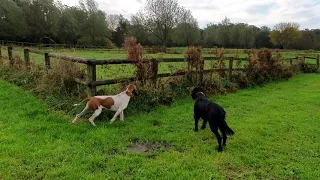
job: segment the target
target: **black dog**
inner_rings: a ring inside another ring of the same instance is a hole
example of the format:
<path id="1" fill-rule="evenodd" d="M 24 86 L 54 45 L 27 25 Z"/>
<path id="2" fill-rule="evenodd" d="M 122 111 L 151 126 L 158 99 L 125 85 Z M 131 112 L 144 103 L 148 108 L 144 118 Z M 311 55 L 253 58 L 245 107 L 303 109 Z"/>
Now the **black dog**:
<path id="1" fill-rule="evenodd" d="M 228 126 L 225 120 L 226 113 L 222 107 L 208 100 L 203 92 L 202 88 L 198 87 L 197 87 L 193 89 L 192 93 L 192 97 L 195 101 L 194 108 L 194 113 L 195 127 L 194 131 L 198 131 L 198 122 L 201 117 L 203 120 L 202 129 L 205 129 L 208 120 L 209 124 L 211 130 L 215 135 L 218 141 L 218 152 L 222 151 L 221 140 L 222 139 L 223 139 L 222 145 L 226 145 L 227 135 L 233 135 L 234 131 L 229 127 Z M 218 127 L 219 128 L 222 134 L 222 138 L 221 137 L 218 131 Z"/>

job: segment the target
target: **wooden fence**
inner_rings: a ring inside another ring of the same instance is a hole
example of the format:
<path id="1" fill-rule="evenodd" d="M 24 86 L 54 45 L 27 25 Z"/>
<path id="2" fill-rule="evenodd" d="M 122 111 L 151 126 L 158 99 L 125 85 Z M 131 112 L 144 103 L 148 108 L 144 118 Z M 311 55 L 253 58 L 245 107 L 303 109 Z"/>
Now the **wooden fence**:
<path id="1" fill-rule="evenodd" d="M 51 67 L 51 63 L 50 58 L 55 58 L 73 62 L 84 64 L 87 66 L 87 76 L 86 80 L 75 78 L 75 81 L 80 84 L 86 85 L 88 90 L 88 95 L 91 96 L 96 94 L 96 87 L 99 86 L 112 84 L 116 84 L 120 82 L 129 81 L 134 81 L 135 77 L 124 78 L 107 80 L 97 80 L 96 77 L 97 71 L 96 73 L 97 65 L 125 64 L 134 64 L 135 62 L 123 59 L 115 59 L 99 60 L 82 58 L 56 54 L 52 53 L 42 52 L 42 51 L 27 49 L 27 47 L 24 51 L 24 57 L 25 65 L 29 71 L 30 69 L 30 60 L 29 53 L 33 53 L 37 54 L 44 55 L 44 59 L 45 61 L 44 65 L 46 70 L 49 70 Z M 228 71 L 228 77 L 231 78 L 232 72 L 235 71 L 240 71 L 244 68 L 233 68 L 233 61 L 238 60 L 248 61 L 248 58 L 228 57 L 224 57 L 229 63 L 228 68 L 222 69 L 215 69 L 203 70 L 199 72 L 206 73 L 217 71 Z M 161 63 L 176 62 L 186 62 L 184 58 L 167 58 L 160 60 L 152 59 L 152 61 L 157 61 Z M 175 73 L 167 73 L 157 74 L 157 78 L 166 77 L 186 75 L 186 72 L 177 72 Z M 14 62 L 12 55 L 13 48 L 8 46 L 8 57 L 10 66 L 13 66 Z M 317 57 L 310 57 L 306 56 L 300 58 L 307 59 L 312 59 L 316 60 L 316 65 L 319 70 L 319 64 L 320 58 L 318 54 Z M 220 60 L 220 57 L 204 57 L 203 60 Z M 299 57 L 294 58 L 288 58 L 285 60 L 290 60 L 290 64 L 292 65 L 294 59 L 298 59 Z M 0 58 L 2 57 L 1 46 L 0 47 Z M 203 77 L 203 75 L 200 74 L 200 77 Z M 147 60 L 142 62 L 148 62 Z M 159 63 L 156 63 L 158 67 Z"/>

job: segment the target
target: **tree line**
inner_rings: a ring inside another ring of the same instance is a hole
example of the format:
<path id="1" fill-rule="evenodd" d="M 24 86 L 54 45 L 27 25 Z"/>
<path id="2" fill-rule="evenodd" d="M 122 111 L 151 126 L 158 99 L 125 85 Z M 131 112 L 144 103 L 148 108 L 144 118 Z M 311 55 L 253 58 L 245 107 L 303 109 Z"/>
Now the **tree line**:
<path id="1" fill-rule="evenodd" d="M 291 22 L 285 22 L 276 24 L 272 30 L 266 26 L 259 27 L 245 23 L 233 23 L 226 17 L 221 22 L 215 23 L 210 23 L 204 28 L 200 28 L 198 24 L 197 19 L 193 17 L 192 12 L 184 7 L 179 5 L 177 0 L 147 0 L 143 8 L 139 10 L 136 14 L 132 14 L 129 20 L 120 14 L 108 14 L 99 9 L 97 2 L 94 0 L 79 0 L 78 6 L 69 6 L 63 5 L 60 1 L 48 0 L 2 0 L 0 7 L 0 39 L 40 43 L 59 43 L 77 45 L 88 45 L 112 47 L 122 47 L 125 36 L 135 36 L 140 44 L 148 46 L 178 46 L 199 45 L 205 47 L 211 47 L 215 46 L 229 48 L 260 48 L 264 47 L 269 48 L 320 49 L 320 29 L 311 29 L 299 30 L 299 24 Z"/>

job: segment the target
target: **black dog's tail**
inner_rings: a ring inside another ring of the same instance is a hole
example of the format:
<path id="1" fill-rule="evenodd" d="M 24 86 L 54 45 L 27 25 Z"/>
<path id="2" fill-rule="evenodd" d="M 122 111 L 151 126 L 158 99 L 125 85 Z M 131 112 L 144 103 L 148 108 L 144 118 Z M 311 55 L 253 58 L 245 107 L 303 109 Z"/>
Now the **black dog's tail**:
<path id="1" fill-rule="evenodd" d="M 235 134 L 233 130 L 229 127 L 225 121 L 224 122 L 224 128 L 227 135 L 234 135 Z"/>
<path id="2" fill-rule="evenodd" d="M 234 135 L 235 134 L 233 130 L 227 125 L 226 126 L 226 134 L 229 135 Z"/>

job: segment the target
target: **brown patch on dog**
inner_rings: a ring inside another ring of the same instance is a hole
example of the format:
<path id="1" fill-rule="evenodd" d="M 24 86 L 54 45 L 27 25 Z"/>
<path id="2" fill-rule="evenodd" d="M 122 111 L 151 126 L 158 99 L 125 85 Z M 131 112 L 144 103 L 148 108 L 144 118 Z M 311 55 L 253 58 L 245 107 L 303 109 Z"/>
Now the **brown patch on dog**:
<path id="1" fill-rule="evenodd" d="M 88 106 L 93 110 L 97 110 L 99 107 L 101 105 L 106 108 L 109 109 L 114 105 L 114 101 L 113 98 L 109 97 L 105 99 L 95 98 L 97 97 L 92 97 L 88 102 Z"/>
<path id="2" fill-rule="evenodd" d="M 90 99 L 87 104 L 88 104 L 89 107 L 93 110 L 97 110 L 99 108 L 100 104 L 100 99 L 95 97 L 94 97 L 90 98 Z"/>
<path id="3" fill-rule="evenodd" d="M 132 93 L 130 91 L 126 91 L 126 93 L 128 96 L 132 96 Z"/>
<path id="4" fill-rule="evenodd" d="M 109 97 L 108 98 L 101 100 L 101 105 L 108 109 L 109 109 L 114 105 L 114 101 L 113 98 Z"/>

